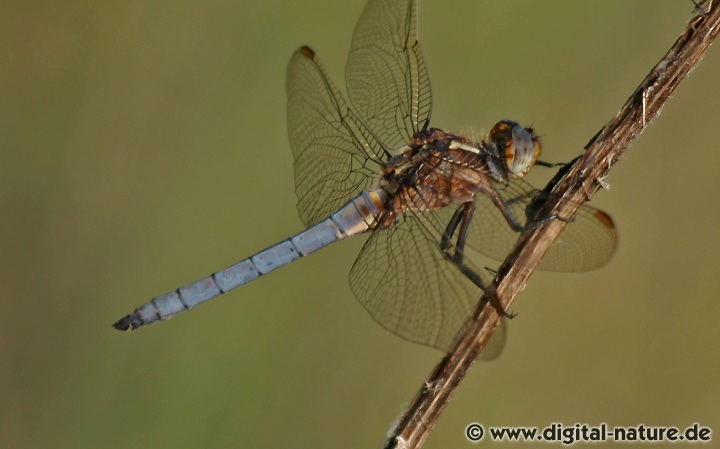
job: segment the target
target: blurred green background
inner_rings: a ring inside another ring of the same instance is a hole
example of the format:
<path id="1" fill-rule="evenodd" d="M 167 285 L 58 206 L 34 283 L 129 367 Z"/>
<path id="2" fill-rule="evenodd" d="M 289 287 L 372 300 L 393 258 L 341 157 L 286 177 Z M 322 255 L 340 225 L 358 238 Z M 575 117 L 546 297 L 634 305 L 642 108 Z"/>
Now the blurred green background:
<path id="1" fill-rule="evenodd" d="M 301 43 L 313 46 L 341 87 L 353 27 L 365 1 L 232 2 L 134 1 L 3 2 L 0 8 L 0 277 L 0 448 L 223 448 L 252 447 L 299 448 L 378 447 L 391 424 L 443 354 L 399 339 L 376 325 L 351 294 L 346 276 L 364 238 L 338 244 L 169 322 L 126 335 L 112 330 L 110 324 L 149 298 L 216 271 L 302 229 L 295 210 L 292 157 L 286 137 L 284 75 L 289 56 Z M 620 247 L 610 265 L 588 274 L 536 274 L 517 303 L 506 352 L 497 362 L 475 365 L 440 420 L 426 447 L 470 447 L 462 432 L 469 422 L 509 426 L 546 426 L 553 422 L 623 425 L 688 425 L 698 422 L 720 432 L 720 342 L 718 276 L 720 264 L 720 127 L 720 54 L 714 47 L 612 173 L 609 192 L 599 192 L 592 204 L 611 212 L 619 229 Z M 507 117 L 533 125 L 544 137 L 546 160 L 569 161 L 616 111 L 682 31 L 693 13 L 691 1 L 524 2 L 471 0 L 444 2 L 425 0 L 419 10 L 420 38 L 433 82 L 433 126 L 476 133 Z M 550 178 L 548 171 L 535 178 L 537 185 Z"/>

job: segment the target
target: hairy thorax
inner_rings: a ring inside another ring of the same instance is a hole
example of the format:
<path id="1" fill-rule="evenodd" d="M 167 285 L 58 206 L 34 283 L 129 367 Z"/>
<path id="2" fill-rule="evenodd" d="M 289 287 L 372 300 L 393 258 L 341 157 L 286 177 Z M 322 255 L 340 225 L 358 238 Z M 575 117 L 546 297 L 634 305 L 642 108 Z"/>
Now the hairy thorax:
<path id="1" fill-rule="evenodd" d="M 462 203 L 471 201 L 476 193 L 489 189 L 491 180 L 502 182 L 505 176 L 498 164 L 497 159 L 484 143 L 478 144 L 438 129 L 432 129 L 416 134 L 412 144 L 403 148 L 399 154 L 391 158 L 384 166 L 384 173 L 380 185 L 389 195 L 392 202 L 389 207 L 396 215 L 408 210 L 423 212 L 438 209 L 454 203 Z"/>

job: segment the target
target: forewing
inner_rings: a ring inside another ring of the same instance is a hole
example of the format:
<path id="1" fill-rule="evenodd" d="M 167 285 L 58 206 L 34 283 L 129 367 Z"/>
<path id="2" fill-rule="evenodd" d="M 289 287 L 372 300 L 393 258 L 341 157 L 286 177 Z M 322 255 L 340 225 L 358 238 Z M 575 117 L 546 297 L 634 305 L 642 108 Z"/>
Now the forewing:
<path id="1" fill-rule="evenodd" d="M 354 32 L 351 50 L 346 68 L 346 81 L 349 98 L 356 111 L 371 128 L 387 148 L 398 148 L 408 143 L 416 132 L 427 128 L 431 111 L 431 94 L 430 83 L 417 39 L 416 16 L 416 3 L 412 0 L 369 0 Z"/>
<path id="2" fill-rule="evenodd" d="M 576 272 L 590 271 L 601 267 L 607 263 L 614 253 L 617 241 L 614 224 L 609 216 L 603 212 L 588 206 L 580 206 L 575 215 L 545 255 L 538 269 L 547 271 Z M 519 234 L 511 229 L 504 217 L 487 196 L 479 194 L 476 197 L 476 212 L 469 230 L 468 245 L 474 249 L 496 260 L 503 261 L 517 242 Z M 526 225 L 526 211 L 531 202 L 549 199 L 550 195 L 532 188 L 529 184 L 514 177 L 506 186 L 495 186 L 499 193 L 510 205 L 514 215 L 522 224 Z"/>
<path id="3" fill-rule="evenodd" d="M 306 226 L 314 225 L 325 218 L 363 190 L 372 186 L 380 172 L 384 151 L 380 143 L 352 112 L 331 81 L 312 50 L 303 46 L 292 56 L 287 71 L 287 119 L 289 139 L 294 154 L 296 192 L 298 199 L 298 211 L 301 219 Z"/>

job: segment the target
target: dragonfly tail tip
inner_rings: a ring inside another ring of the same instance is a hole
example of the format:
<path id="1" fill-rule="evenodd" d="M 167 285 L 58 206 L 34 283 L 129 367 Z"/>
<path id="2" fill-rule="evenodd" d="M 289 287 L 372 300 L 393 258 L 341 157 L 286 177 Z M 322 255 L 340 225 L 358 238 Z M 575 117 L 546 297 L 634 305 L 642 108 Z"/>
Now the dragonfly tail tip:
<path id="1" fill-rule="evenodd" d="M 139 317 L 135 314 L 131 314 L 124 317 L 116 322 L 112 326 L 116 329 L 122 331 L 128 331 L 136 329 L 142 325 L 142 322 Z"/>

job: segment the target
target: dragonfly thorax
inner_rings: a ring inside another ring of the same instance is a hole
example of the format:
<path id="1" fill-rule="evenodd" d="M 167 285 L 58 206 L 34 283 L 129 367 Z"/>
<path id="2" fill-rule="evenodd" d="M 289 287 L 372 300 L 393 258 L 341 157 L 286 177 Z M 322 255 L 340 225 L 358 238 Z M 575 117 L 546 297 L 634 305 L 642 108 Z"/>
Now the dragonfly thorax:
<path id="1" fill-rule="evenodd" d="M 507 169 L 503 159 L 492 153 L 484 143 L 479 144 L 435 128 L 416 133 L 411 144 L 401 148 L 399 153 L 384 164 L 380 186 L 388 193 L 391 199 L 390 206 L 397 214 L 407 210 L 420 211 L 430 211 L 456 203 L 472 201 L 476 192 L 489 190 L 493 182 L 505 182 L 507 178 Z"/>
<path id="2" fill-rule="evenodd" d="M 410 144 L 403 147 L 383 165 L 380 186 L 390 195 L 392 209 L 399 214 L 406 210 L 427 211 L 447 206 L 452 203 L 461 203 L 471 201 L 477 192 L 489 192 L 494 184 L 506 184 L 510 176 L 523 177 L 535 163 L 542 147 L 532 128 L 523 128 L 514 121 L 504 120 L 494 126 L 486 139 L 479 143 L 438 129 L 423 130 L 415 134 Z"/>

